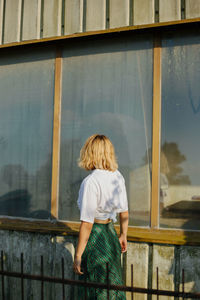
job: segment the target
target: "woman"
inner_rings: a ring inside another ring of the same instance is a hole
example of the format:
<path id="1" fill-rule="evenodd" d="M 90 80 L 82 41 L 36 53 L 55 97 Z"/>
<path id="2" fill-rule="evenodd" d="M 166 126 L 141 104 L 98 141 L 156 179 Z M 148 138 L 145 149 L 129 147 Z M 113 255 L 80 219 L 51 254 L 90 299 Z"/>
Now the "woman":
<path id="1" fill-rule="evenodd" d="M 128 206 L 124 178 L 117 169 L 118 166 L 116 160 L 114 148 L 111 142 L 106 136 L 95 134 L 88 138 L 80 153 L 79 166 L 87 170 L 92 170 L 91 174 L 84 179 L 79 190 L 78 204 L 80 211 L 80 217 L 81 223 L 80 227 L 78 244 L 76 250 L 74 262 L 74 271 L 82 277 L 85 275 L 88 281 L 106 282 L 106 268 L 107 262 L 109 267 L 109 278 L 111 284 L 122 285 L 121 262 L 121 253 L 127 252 Z M 87 299 L 96 300 L 107 299 L 107 291 L 102 289 L 87 289 Z M 110 299 L 117 300 L 126 299 L 125 292 L 110 290 Z M 120 219 L 120 236 L 119 239 L 113 225 L 116 220 L 116 213 L 119 213 Z M 78 300 L 84 299 L 84 289 L 79 288 L 79 293 Z"/>

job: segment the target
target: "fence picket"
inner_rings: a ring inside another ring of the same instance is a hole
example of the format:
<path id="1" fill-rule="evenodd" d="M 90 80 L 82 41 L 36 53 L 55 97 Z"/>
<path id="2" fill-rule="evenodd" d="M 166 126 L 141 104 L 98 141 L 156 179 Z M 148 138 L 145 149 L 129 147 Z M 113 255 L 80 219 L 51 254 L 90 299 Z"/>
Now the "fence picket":
<path id="1" fill-rule="evenodd" d="M 92 282 L 88 282 L 86 279 L 87 270 L 84 270 L 84 281 L 80 280 L 70 279 L 64 279 L 64 259 L 62 259 L 62 274 L 61 278 L 46 276 L 44 276 L 43 256 L 41 256 L 41 270 L 40 275 L 28 274 L 24 273 L 24 263 L 23 252 L 21 255 L 21 268 L 20 272 L 16 272 L 8 271 L 4 270 L 4 253 L 5 252 L 1 251 L 1 269 L 0 271 L 2 287 L 1 286 L 2 296 L 1 300 L 5 300 L 5 286 L 4 277 L 12 277 L 21 279 L 22 299 L 24 299 L 24 280 L 36 280 L 41 282 L 41 300 L 45 299 L 44 298 L 44 282 L 61 284 L 63 289 L 63 299 L 65 299 L 65 285 L 76 286 L 83 286 L 85 291 L 85 299 L 87 300 L 87 288 L 102 289 L 107 289 L 107 299 L 109 299 L 109 290 L 118 290 L 127 292 L 131 292 L 131 299 L 133 300 L 133 293 L 139 293 L 149 295 L 157 295 L 157 299 L 161 295 L 163 296 L 180 297 L 183 299 L 187 298 L 200 299 L 200 293 L 189 292 L 185 292 L 185 272 L 183 268 L 182 273 L 182 291 L 159 290 L 159 271 L 157 266 L 157 285 L 156 289 L 142 288 L 134 287 L 133 278 L 133 265 L 131 265 L 131 286 L 114 285 L 110 283 L 109 276 L 109 265 L 107 264 L 107 283 Z"/>

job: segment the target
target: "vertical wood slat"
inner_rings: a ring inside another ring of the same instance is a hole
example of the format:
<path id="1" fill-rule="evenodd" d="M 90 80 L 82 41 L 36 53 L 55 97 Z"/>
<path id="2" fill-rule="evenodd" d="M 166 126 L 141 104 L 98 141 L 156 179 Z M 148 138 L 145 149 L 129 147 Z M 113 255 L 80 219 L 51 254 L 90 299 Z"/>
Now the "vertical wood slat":
<path id="1" fill-rule="evenodd" d="M 154 13 L 155 9 L 154 8 L 154 4 L 155 0 L 142 0 L 144 1 L 138 0 L 134 0 L 133 5 L 133 24 L 136 25 L 149 24 L 154 23 Z"/>
<path id="2" fill-rule="evenodd" d="M 159 211 L 159 175 L 160 169 L 159 171 L 160 161 L 160 135 L 161 125 L 160 127 L 161 121 L 161 40 L 159 36 L 154 37 L 154 44 L 153 77 L 153 128 L 152 151 L 152 189 L 151 202 L 152 200 L 151 207 L 151 228 L 157 228 L 159 223 L 158 221 Z"/>
<path id="3" fill-rule="evenodd" d="M 65 35 L 83 31 L 83 0 L 65 0 L 65 4 L 64 21 L 64 33 Z"/>
<path id="4" fill-rule="evenodd" d="M 59 172 L 60 150 L 60 137 L 61 115 L 61 97 L 62 75 L 62 50 L 59 48 L 57 48 L 55 63 L 55 80 L 54 101 L 54 111 L 53 132 L 53 145 L 52 166 L 52 180 L 51 201 L 51 215 L 56 218 L 58 218 L 58 203 L 59 181 Z"/>
<path id="5" fill-rule="evenodd" d="M 159 0 L 159 22 L 165 22 L 170 21 L 181 20 L 181 0 L 166 0 L 168 1 Z"/>
<path id="6" fill-rule="evenodd" d="M 24 0 L 24 6 L 23 17 L 22 38 L 23 40 L 27 40 L 40 38 L 40 29 L 41 9 L 41 0 Z"/>
<path id="7" fill-rule="evenodd" d="M 109 10 L 110 14 L 110 28 L 115 28 L 119 27 L 128 26 L 129 24 L 129 9 L 130 11 L 129 3 L 130 5 L 129 0 L 122 0 L 124 1 L 118 0 L 110 0 Z"/>
<path id="8" fill-rule="evenodd" d="M 4 12 L 4 0 L 0 0 L 0 44 L 2 44 L 3 34 L 3 26 Z"/>
<path id="9" fill-rule="evenodd" d="M 43 37 L 47 37 L 60 36 L 61 34 L 61 30 L 62 10 L 62 0 L 42 0 L 44 1 L 43 18 Z"/>
<path id="10" fill-rule="evenodd" d="M 87 0 L 86 3 L 86 31 L 98 30 L 105 29 L 106 27 L 106 0 Z"/>
<path id="11" fill-rule="evenodd" d="M 16 1 L 10 0 L 6 0 L 5 5 L 5 10 L 4 33 L 4 43 L 18 42 L 20 41 L 21 21 L 22 1 L 23 0 L 14 0 Z"/>
<path id="12" fill-rule="evenodd" d="M 187 19 L 194 18 L 196 18 L 200 16 L 200 0 L 185 0 L 185 14 Z"/>

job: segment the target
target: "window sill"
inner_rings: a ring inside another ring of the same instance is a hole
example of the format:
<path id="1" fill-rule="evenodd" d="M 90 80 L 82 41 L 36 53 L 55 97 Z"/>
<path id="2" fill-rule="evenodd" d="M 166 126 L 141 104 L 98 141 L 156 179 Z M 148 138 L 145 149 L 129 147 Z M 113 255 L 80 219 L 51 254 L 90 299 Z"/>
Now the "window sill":
<path id="1" fill-rule="evenodd" d="M 200 231 L 190 231 L 174 229 L 157 229 L 145 228 L 129 227 L 128 232 L 128 241 L 144 242 L 149 243 L 169 244 L 176 245 L 200 245 Z M 20 219 L 8 218 L 4 217 L 0 219 L 0 230 L 12 230 L 28 232 L 43 233 L 63 235 L 78 235 L 80 223 L 78 222 L 51 221 L 47 220 L 36 220 Z M 114 226 L 119 234 L 119 225 Z"/>

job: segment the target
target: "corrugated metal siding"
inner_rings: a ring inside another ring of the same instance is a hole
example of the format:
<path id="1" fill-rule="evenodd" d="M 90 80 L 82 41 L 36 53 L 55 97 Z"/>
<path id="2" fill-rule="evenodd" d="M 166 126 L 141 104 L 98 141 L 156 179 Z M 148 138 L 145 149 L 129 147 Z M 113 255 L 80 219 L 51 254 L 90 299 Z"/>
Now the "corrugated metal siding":
<path id="1" fill-rule="evenodd" d="M 5 5 L 4 10 L 4 20 L 3 42 L 6 43 L 15 42 L 19 42 L 21 39 L 20 33 L 21 31 L 21 22 L 22 4 L 22 0 L 14 0 L 16 1 L 10 0 L 3 1 L 5 1 L 4 4 Z M 31 12 L 32 11 L 28 12 L 31 13 Z"/>
<path id="2" fill-rule="evenodd" d="M 162 22 L 172 21 L 176 20 L 180 20 L 181 18 L 181 0 L 169 0 L 167 1 L 159 0 L 159 21 Z"/>
<path id="3" fill-rule="evenodd" d="M 83 30 L 83 0 L 66 0 L 64 4 L 64 35 L 73 34 L 73 33 L 82 32 Z"/>
<path id="4" fill-rule="evenodd" d="M 88 0 L 84 3 L 86 3 L 86 31 L 98 30 L 105 29 L 106 27 L 106 0 Z"/>
<path id="5" fill-rule="evenodd" d="M 185 11 L 186 9 L 185 14 L 186 12 L 186 18 L 194 18 L 199 17 L 200 13 L 200 0 L 186 0 L 185 4 L 186 6 Z"/>
<path id="6" fill-rule="evenodd" d="M 43 10 L 43 33 L 42 37 L 46 37 L 59 36 L 61 35 L 61 30 L 62 10 L 62 0 L 42 0 L 44 1 Z"/>
<path id="7" fill-rule="evenodd" d="M 182 0 L 105 0 L 0 0 L 0 44 L 5 43 L 17 42 L 25 40 L 38 39 L 45 37 L 50 37 L 71 34 L 79 32 L 88 31 L 102 30 L 106 28 L 114 28 L 133 25 L 146 24 L 150 24 L 158 20 L 161 22 L 179 20 L 185 16 L 188 18 L 193 18 L 200 17 L 200 0 L 185 0 L 184 5 Z M 158 12 L 155 12 L 157 8 L 155 3 L 158 3 Z M 185 11 L 181 11 L 181 4 Z"/>
<path id="8" fill-rule="evenodd" d="M 135 25 L 148 24 L 154 23 L 155 19 L 155 8 L 154 10 L 155 1 L 153 0 L 142 0 L 144 1 L 138 0 L 134 0 L 133 7 L 133 22 Z"/>
<path id="9" fill-rule="evenodd" d="M 41 12 L 41 0 L 24 0 L 23 12 L 22 21 L 23 25 L 22 26 L 22 39 L 24 40 L 35 39 L 40 38 L 40 32 Z M 31 15 L 30 13 L 31 10 Z"/>

